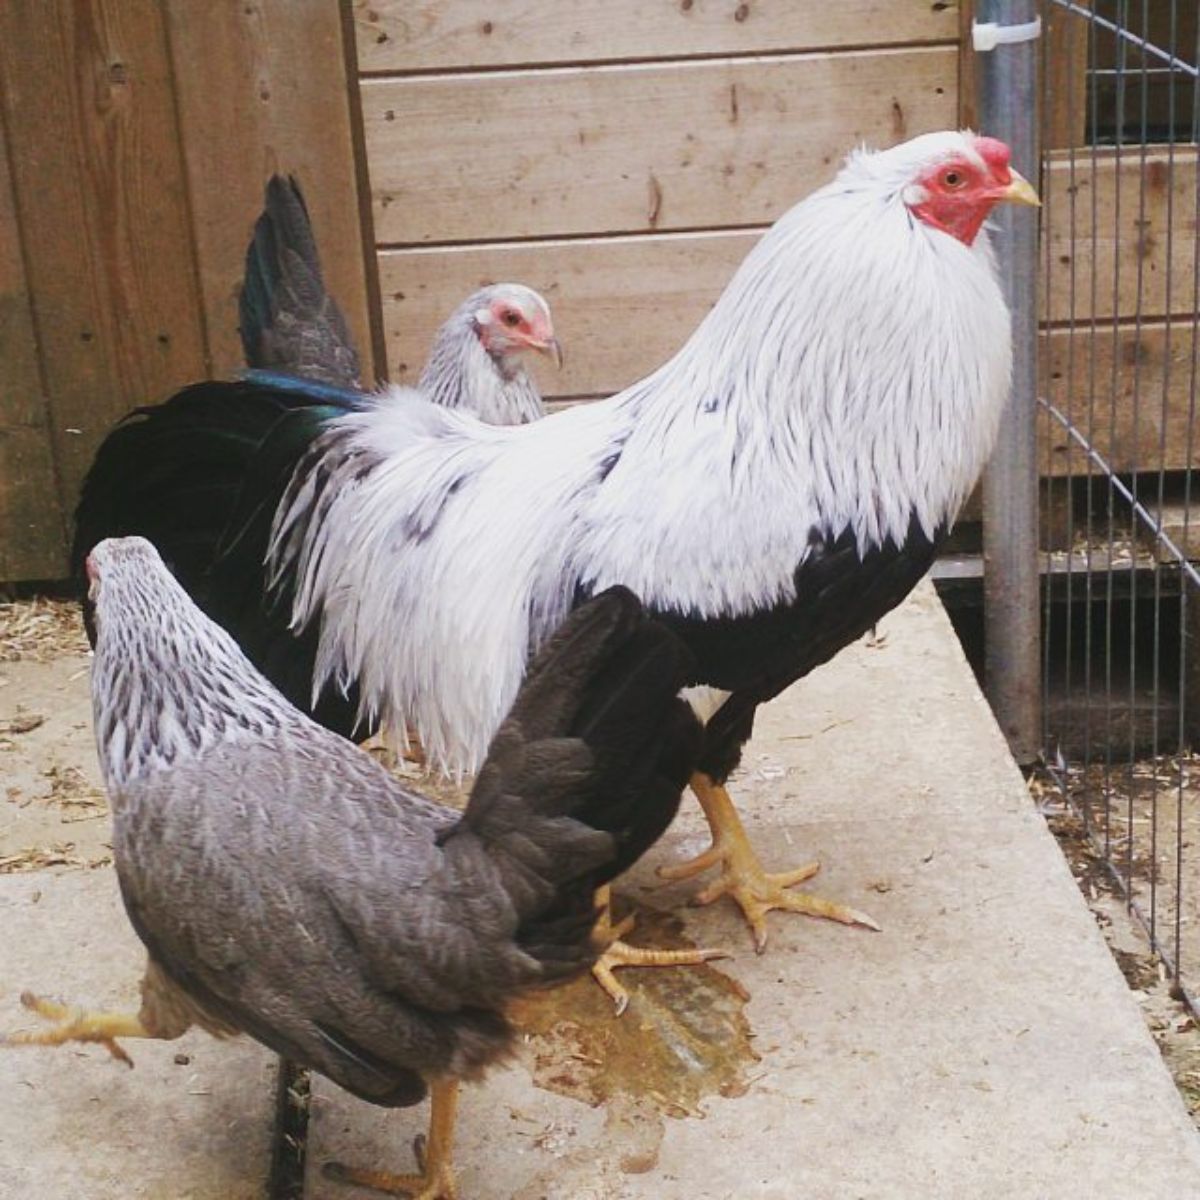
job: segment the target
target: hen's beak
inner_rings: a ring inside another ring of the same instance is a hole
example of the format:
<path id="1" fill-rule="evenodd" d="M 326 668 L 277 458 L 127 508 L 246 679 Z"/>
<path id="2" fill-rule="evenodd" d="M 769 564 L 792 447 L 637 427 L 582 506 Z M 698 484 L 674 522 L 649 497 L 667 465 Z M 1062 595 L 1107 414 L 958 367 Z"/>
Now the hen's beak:
<path id="1" fill-rule="evenodd" d="M 92 555 L 90 553 L 85 560 L 85 570 L 88 583 L 87 594 L 88 600 L 94 602 L 97 598 L 99 587 L 99 571 Z"/>
<path id="2" fill-rule="evenodd" d="M 557 368 L 561 370 L 563 363 L 563 354 L 561 346 L 557 338 L 553 336 L 544 341 L 530 343 L 532 348 L 552 359 Z"/>
<path id="3" fill-rule="evenodd" d="M 1000 201 L 1035 207 L 1040 207 L 1040 200 L 1033 186 L 1016 171 L 1012 170 L 1010 184 L 1001 192 Z"/>

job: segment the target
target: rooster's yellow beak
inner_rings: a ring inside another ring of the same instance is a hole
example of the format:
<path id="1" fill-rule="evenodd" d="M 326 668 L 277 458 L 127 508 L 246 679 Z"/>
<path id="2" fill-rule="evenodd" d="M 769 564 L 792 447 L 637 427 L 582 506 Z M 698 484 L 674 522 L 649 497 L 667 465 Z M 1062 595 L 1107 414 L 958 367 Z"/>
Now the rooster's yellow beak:
<path id="1" fill-rule="evenodd" d="M 1031 184 L 1017 172 L 1012 170 L 1010 183 L 999 196 L 1000 201 L 1036 207 L 1040 207 L 1040 200 L 1037 193 Z"/>

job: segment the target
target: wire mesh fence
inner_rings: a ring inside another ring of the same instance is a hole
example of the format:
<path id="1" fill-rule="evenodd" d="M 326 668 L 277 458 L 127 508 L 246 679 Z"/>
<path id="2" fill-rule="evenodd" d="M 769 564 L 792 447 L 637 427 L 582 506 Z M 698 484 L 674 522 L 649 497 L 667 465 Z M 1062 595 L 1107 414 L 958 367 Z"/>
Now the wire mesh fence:
<path id="1" fill-rule="evenodd" d="M 1200 488 L 1193 480 L 1200 339 L 1200 241 L 1196 234 L 1200 187 L 1200 30 L 1197 0 L 1043 0 L 1042 86 L 1043 186 L 1041 379 L 1042 451 L 1043 742 L 1049 771 L 1117 886 L 1144 925 L 1179 994 L 1196 1012 L 1200 985 L 1200 752 L 1200 656 L 1200 508 Z"/>

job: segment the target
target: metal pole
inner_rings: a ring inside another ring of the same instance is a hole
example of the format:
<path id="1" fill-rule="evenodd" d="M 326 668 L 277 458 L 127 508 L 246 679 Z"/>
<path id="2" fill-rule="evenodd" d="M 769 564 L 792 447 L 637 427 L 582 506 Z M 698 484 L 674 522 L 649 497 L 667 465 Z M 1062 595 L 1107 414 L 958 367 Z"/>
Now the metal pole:
<path id="1" fill-rule="evenodd" d="M 1018 763 L 1034 762 L 1040 750 L 1038 515 L 1038 481 L 1036 447 L 1038 306 L 1037 299 L 1038 227 L 1036 210 L 1003 204 L 994 212 L 994 239 L 1004 292 L 1012 314 L 1014 369 L 1012 394 L 1001 423 L 998 442 L 983 479 L 983 515 L 986 690 L 992 707 Z M 1033 39 L 977 53 L 978 111 L 981 132 L 1004 140 L 1011 147 L 1014 167 L 1037 185 L 1040 163 L 1037 72 L 1041 40 Z M 1010 26 L 1031 23 L 1038 18 L 1038 0 L 977 0 L 975 21 Z"/>

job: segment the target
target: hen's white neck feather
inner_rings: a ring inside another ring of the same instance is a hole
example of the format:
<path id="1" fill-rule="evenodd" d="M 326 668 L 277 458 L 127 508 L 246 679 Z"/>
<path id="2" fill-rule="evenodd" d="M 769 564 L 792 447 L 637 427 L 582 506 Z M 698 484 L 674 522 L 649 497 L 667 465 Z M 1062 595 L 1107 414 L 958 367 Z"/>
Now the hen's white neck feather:
<path id="1" fill-rule="evenodd" d="M 492 428 L 397 391 L 375 410 L 342 419 L 318 444 L 324 470 L 297 478 L 279 513 L 272 554 L 276 571 L 296 571 L 295 623 L 322 622 L 316 685 L 358 683 L 366 713 L 395 735 L 414 725 L 431 760 L 450 771 L 474 770 L 517 690 L 529 653 L 562 621 L 578 590 L 623 582 L 654 607 L 711 616 L 747 614 L 794 598 L 796 569 L 810 551 L 811 530 L 833 537 L 851 529 L 861 549 L 904 540 L 914 514 L 927 534 L 953 520 L 986 460 L 1010 383 L 1010 323 L 985 234 L 969 247 L 913 218 L 903 200 L 916 163 L 967 144 L 958 134 L 935 135 L 882 154 L 853 157 L 837 179 L 785 215 L 747 258 L 716 305 L 678 354 L 655 373 L 610 399 L 519 428 Z M 297 537 L 322 488 L 323 518 Z"/>
<path id="2" fill-rule="evenodd" d="M 154 547 L 141 537 L 104 540 L 91 552 L 101 578 L 94 597 L 98 635 L 92 670 L 93 718 L 102 775 L 110 792 L 116 797 L 129 782 L 200 754 L 218 742 L 230 743 L 261 738 L 270 731 L 311 724 L 258 673 L 229 634 L 202 614 L 165 566 Z"/>
<path id="3" fill-rule="evenodd" d="M 418 389 L 429 401 L 440 406 L 468 411 L 486 423 L 503 425 L 527 423 L 541 418 L 545 412 L 538 387 L 517 355 L 495 358 L 482 346 L 475 324 L 474 314 L 480 303 L 478 292 L 462 304 L 441 327 L 418 383 Z"/>

